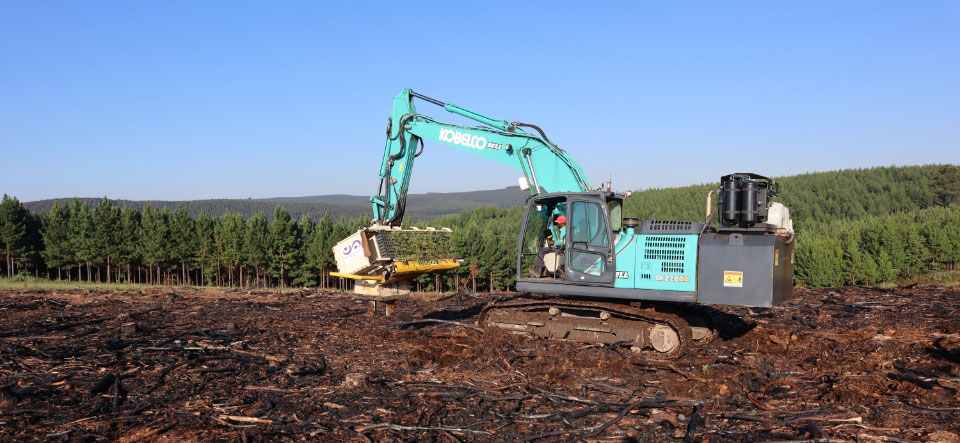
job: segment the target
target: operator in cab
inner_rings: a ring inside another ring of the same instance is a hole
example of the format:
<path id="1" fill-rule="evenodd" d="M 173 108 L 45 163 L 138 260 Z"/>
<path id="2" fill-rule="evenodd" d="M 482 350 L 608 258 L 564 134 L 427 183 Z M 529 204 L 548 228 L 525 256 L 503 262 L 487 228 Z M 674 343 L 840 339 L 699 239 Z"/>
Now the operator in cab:
<path id="1" fill-rule="evenodd" d="M 549 254 L 553 253 L 559 255 L 561 262 L 562 258 L 563 240 L 565 236 L 565 232 L 566 217 L 561 215 L 555 219 L 553 229 L 557 234 L 556 241 L 553 234 L 550 229 L 545 231 L 545 245 L 538 251 L 538 255 L 533 268 L 531 272 L 533 277 L 538 278 L 542 278 L 547 270 L 545 261 L 545 257 Z M 562 271 L 558 267 L 563 265 L 558 263 L 557 269 L 562 276 Z M 555 255 L 554 260 L 559 259 Z"/>
<path id="2" fill-rule="evenodd" d="M 556 241 L 555 239 L 556 248 L 561 249 L 565 246 L 565 234 L 566 216 L 561 215 L 554 220 L 554 231 L 556 234 Z"/>
<path id="3" fill-rule="evenodd" d="M 545 257 L 546 255 L 557 251 L 552 234 L 547 234 L 545 241 L 545 245 L 538 251 L 538 255 L 533 268 L 531 271 L 532 277 L 537 278 L 543 277 L 546 270 Z"/>

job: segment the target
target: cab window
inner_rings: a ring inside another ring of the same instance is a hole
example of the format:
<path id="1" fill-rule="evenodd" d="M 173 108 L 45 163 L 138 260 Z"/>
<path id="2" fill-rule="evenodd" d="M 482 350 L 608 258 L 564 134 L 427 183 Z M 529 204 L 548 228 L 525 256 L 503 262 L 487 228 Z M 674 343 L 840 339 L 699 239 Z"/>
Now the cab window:
<path id="1" fill-rule="evenodd" d="M 622 228 L 622 207 L 621 202 L 617 201 L 608 201 L 607 204 L 609 212 L 609 219 L 611 226 L 611 230 L 615 232 L 619 232 Z"/>
<path id="2" fill-rule="evenodd" d="M 607 233 L 607 229 L 602 208 L 600 204 L 592 202 L 587 202 L 575 201 L 572 206 L 571 217 L 572 220 L 568 223 L 568 228 L 571 233 L 570 241 L 576 243 L 586 243 L 592 246 L 605 248 L 609 246 L 609 239 Z"/>

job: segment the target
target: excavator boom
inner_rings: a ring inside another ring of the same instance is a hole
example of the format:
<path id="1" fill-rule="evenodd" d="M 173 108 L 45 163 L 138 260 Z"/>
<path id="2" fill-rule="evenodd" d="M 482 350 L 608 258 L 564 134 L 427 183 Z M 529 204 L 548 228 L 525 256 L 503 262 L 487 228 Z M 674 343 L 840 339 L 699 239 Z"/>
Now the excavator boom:
<path id="1" fill-rule="evenodd" d="M 386 130 L 386 140 L 379 171 L 380 183 L 377 195 L 370 197 L 373 215 L 373 226 L 358 231 L 333 248 L 339 272 L 332 275 L 355 280 L 355 292 L 376 297 L 404 295 L 409 291 L 407 282 L 420 275 L 444 272 L 460 266 L 449 248 L 449 229 L 434 230 L 400 229 L 405 211 L 406 199 L 416 158 L 422 153 L 424 142 L 433 142 L 459 149 L 512 167 L 522 172 L 521 182 L 534 194 L 556 192 L 581 192 L 590 190 L 590 185 L 579 165 L 554 143 L 535 125 L 496 119 L 404 89 L 394 99 Z M 417 113 L 414 103 L 415 98 L 441 107 L 445 110 L 478 122 L 480 126 L 465 126 L 448 123 Z M 524 128 L 531 129 L 537 133 L 526 132 Z"/>
<path id="2" fill-rule="evenodd" d="M 387 128 L 387 138 L 379 173 L 381 179 L 378 195 L 371 198 L 375 222 L 381 225 L 397 226 L 402 222 L 407 194 L 415 160 L 421 151 L 423 142 L 439 143 L 508 165 L 522 172 L 523 179 L 533 195 L 543 192 L 584 192 L 592 189 L 580 166 L 534 125 L 490 118 L 449 103 L 444 103 L 417 93 L 405 88 L 395 97 Z M 465 126 L 446 123 L 417 113 L 413 101 L 414 97 L 442 107 L 449 112 L 469 118 L 486 126 Z M 523 127 L 536 129 L 537 135 L 523 131 Z"/>

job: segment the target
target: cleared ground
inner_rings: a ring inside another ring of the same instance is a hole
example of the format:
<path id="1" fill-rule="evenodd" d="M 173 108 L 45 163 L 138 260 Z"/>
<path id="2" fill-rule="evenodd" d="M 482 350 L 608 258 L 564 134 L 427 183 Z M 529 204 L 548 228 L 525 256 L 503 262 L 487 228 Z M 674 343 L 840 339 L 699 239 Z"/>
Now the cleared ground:
<path id="1" fill-rule="evenodd" d="M 821 290 L 800 290 L 785 307 L 756 314 L 731 307 L 719 341 L 670 363 L 645 361 L 628 351 L 475 330 L 473 323 L 483 304 L 510 294 L 421 297 L 399 303 L 393 317 L 368 315 L 367 305 L 347 295 L 232 291 L 147 290 L 137 292 L 76 290 L 0 290 L 0 440 L 240 441 L 313 440 L 345 441 L 567 441 L 572 440 L 657 441 L 767 441 L 799 439 L 829 441 L 960 441 L 960 289 L 933 287 L 879 289 L 850 287 Z M 458 323 L 414 322 L 429 317 Z"/>

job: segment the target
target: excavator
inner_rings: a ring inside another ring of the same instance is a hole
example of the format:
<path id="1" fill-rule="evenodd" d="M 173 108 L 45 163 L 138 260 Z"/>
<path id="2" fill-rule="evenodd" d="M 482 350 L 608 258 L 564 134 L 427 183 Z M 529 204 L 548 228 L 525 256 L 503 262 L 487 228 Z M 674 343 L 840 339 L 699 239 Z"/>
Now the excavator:
<path id="1" fill-rule="evenodd" d="M 623 216 L 623 202 L 630 194 L 613 192 L 610 185 L 593 188 L 580 166 L 537 125 L 515 121 L 499 120 L 419 94 L 406 88 L 395 97 L 386 129 L 386 142 L 379 172 L 380 182 L 377 195 L 371 197 L 373 224 L 349 236 L 333 248 L 338 268 L 337 276 L 355 280 L 355 292 L 372 298 L 391 299 L 409 294 L 409 281 L 420 275 L 445 272 L 460 265 L 449 249 L 449 229 L 401 228 L 414 163 L 428 140 L 511 166 L 523 173 L 518 182 L 529 192 L 516 255 L 516 290 L 524 296 L 487 305 L 480 314 L 479 323 L 484 328 L 500 328 L 519 334 L 625 347 L 652 359 L 675 359 L 690 349 L 711 342 L 717 335 L 718 311 L 709 305 L 728 305 L 761 308 L 775 307 L 791 298 L 795 256 L 793 227 L 787 207 L 771 199 L 779 194 L 777 181 L 752 173 L 733 173 L 720 177 L 720 187 L 707 193 L 705 221 L 642 220 Z M 482 124 L 467 127 L 441 121 L 415 111 L 415 98 Z M 716 193 L 716 213 L 711 200 Z"/>

